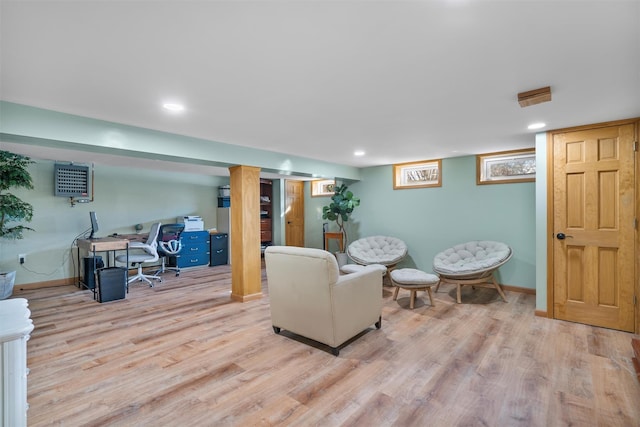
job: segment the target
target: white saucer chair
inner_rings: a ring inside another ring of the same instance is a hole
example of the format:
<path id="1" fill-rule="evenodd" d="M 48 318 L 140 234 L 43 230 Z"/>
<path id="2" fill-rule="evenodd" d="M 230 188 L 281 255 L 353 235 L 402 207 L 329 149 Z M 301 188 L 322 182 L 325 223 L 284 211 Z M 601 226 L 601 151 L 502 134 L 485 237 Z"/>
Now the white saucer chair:
<path id="1" fill-rule="evenodd" d="M 135 281 L 143 281 L 149 284 L 150 288 L 154 286 L 152 280 L 157 280 L 161 282 L 162 278 L 156 274 L 150 275 L 145 275 L 142 269 L 143 263 L 152 263 L 159 260 L 159 255 L 157 249 L 158 245 L 157 240 L 161 224 L 160 222 L 152 224 L 149 235 L 145 243 L 139 242 L 131 242 L 129 245 L 129 251 L 136 251 L 128 254 L 128 260 L 133 266 L 137 265 L 137 271 L 136 275 L 129 277 L 127 283 L 129 284 Z M 127 263 L 127 254 L 121 254 L 116 257 L 116 261 L 123 263 Z"/>
<path id="2" fill-rule="evenodd" d="M 435 289 L 436 293 L 442 283 L 449 283 L 457 285 L 457 303 L 461 303 L 461 286 L 470 285 L 476 287 L 482 287 L 495 288 L 503 300 L 507 302 L 506 297 L 494 274 L 498 268 L 505 264 L 512 256 L 512 250 L 506 243 L 491 241 L 470 241 L 465 243 L 455 245 L 439 253 L 434 257 L 433 271 L 441 278 Z"/>
<path id="3" fill-rule="evenodd" d="M 361 238 L 348 245 L 347 250 L 347 255 L 356 264 L 346 264 L 341 268 L 341 272 L 348 274 L 362 270 L 362 266 L 373 265 L 384 266 L 385 273 L 394 269 L 397 265 L 407 254 L 407 246 L 405 242 L 395 237 L 377 235 Z"/>

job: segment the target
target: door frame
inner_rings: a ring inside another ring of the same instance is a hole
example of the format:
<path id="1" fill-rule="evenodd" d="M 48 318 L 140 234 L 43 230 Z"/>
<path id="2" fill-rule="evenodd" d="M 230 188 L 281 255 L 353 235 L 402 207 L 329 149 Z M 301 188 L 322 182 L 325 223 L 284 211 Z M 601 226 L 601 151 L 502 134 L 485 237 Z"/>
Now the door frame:
<path id="1" fill-rule="evenodd" d="M 554 167 L 555 169 L 553 143 L 555 135 L 564 133 L 597 129 L 607 127 L 633 124 L 635 128 L 635 197 L 636 201 L 635 212 L 637 222 L 640 209 L 640 167 L 638 159 L 638 143 L 640 127 L 640 118 L 635 118 L 553 130 L 546 133 L 547 165 L 546 171 L 547 193 L 547 245 L 546 249 L 547 257 L 547 308 L 546 317 L 554 319 L 554 261 L 553 252 L 554 238 Z M 635 229 L 634 242 L 635 261 L 634 266 L 634 278 L 636 302 L 634 306 L 635 326 L 635 334 L 640 333 L 640 305 L 638 301 L 640 297 L 640 284 L 639 280 L 640 262 L 638 255 L 640 247 L 638 224 Z"/>

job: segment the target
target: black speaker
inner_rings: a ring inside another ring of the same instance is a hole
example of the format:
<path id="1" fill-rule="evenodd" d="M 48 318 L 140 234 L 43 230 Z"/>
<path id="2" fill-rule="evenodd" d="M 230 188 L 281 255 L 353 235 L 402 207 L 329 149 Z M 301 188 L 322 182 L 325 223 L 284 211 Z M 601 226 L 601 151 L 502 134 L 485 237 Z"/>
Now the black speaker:
<path id="1" fill-rule="evenodd" d="M 105 267 L 101 256 L 95 256 L 93 257 L 84 257 L 84 274 L 83 283 L 87 289 L 95 289 L 95 274 L 96 270 Z"/>
<path id="2" fill-rule="evenodd" d="M 98 291 L 97 295 L 99 303 L 117 300 L 125 298 L 127 281 L 127 269 L 120 267 L 112 267 L 108 268 L 104 268 L 97 271 L 98 281 Z"/>

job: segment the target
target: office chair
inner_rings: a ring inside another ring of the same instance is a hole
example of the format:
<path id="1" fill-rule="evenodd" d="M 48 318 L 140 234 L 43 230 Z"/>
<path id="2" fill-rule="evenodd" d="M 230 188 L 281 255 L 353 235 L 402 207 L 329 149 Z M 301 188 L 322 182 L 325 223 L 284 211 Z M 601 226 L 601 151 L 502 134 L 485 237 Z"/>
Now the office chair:
<path id="1" fill-rule="evenodd" d="M 162 261 L 161 268 L 155 272 L 155 275 L 161 274 L 169 270 L 175 271 L 177 277 L 181 273 L 176 259 L 176 267 L 166 267 L 166 261 L 167 257 L 178 255 L 182 248 L 180 237 L 181 233 L 184 231 L 185 225 L 183 224 L 163 224 L 160 228 L 157 240 L 158 244 L 158 252 L 160 257 L 162 257 Z"/>
<path id="2" fill-rule="evenodd" d="M 159 222 L 152 224 L 146 243 L 132 241 L 129 245 L 129 250 L 143 251 L 140 253 L 128 254 L 128 260 L 133 265 L 137 265 L 137 274 L 128 279 L 127 284 L 136 281 L 143 281 L 148 283 L 153 288 L 153 282 L 149 279 L 157 280 L 161 282 L 162 278 L 156 274 L 152 275 L 147 275 L 143 274 L 142 267 L 143 263 L 149 263 L 157 261 L 160 258 L 157 250 L 158 244 L 157 239 L 161 225 Z M 115 261 L 127 263 L 127 255 L 118 255 Z"/>

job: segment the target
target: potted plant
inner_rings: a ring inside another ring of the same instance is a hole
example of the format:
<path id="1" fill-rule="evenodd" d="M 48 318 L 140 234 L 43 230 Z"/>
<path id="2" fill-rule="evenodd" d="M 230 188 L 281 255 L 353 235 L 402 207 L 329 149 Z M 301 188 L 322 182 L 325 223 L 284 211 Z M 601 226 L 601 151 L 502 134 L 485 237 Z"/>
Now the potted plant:
<path id="1" fill-rule="evenodd" d="M 331 197 L 331 202 L 328 206 L 324 206 L 322 218 L 328 220 L 336 222 L 339 230 L 343 235 L 344 247 L 347 247 L 347 234 L 345 228 L 345 223 L 348 222 L 350 215 L 356 207 L 360 205 L 360 199 L 354 196 L 346 184 L 342 184 L 334 188 L 334 193 Z M 338 257 L 339 265 L 343 266 L 346 262 L 346 256 L 343 252 L 342 255 Z"/>
<path id="2" fill-rule="evenodd" d="M 10 223 L 22 221 L 31 222 L 33 214 L 33 208 L 31 204 L 23 201 L 8 191 L 13 188 L 19 188 L 34 189 L 31 176 L 27 169 L 29 164 L 34 163 L 29 157 L 0 150 L 0 238 L 9 239 L 23 239 L 23 231 L 32 229 L 23 225 Z M 15 279 L 15 271 L 0 272 L 0 299 L 5 299 L 11 295 Z"/>

